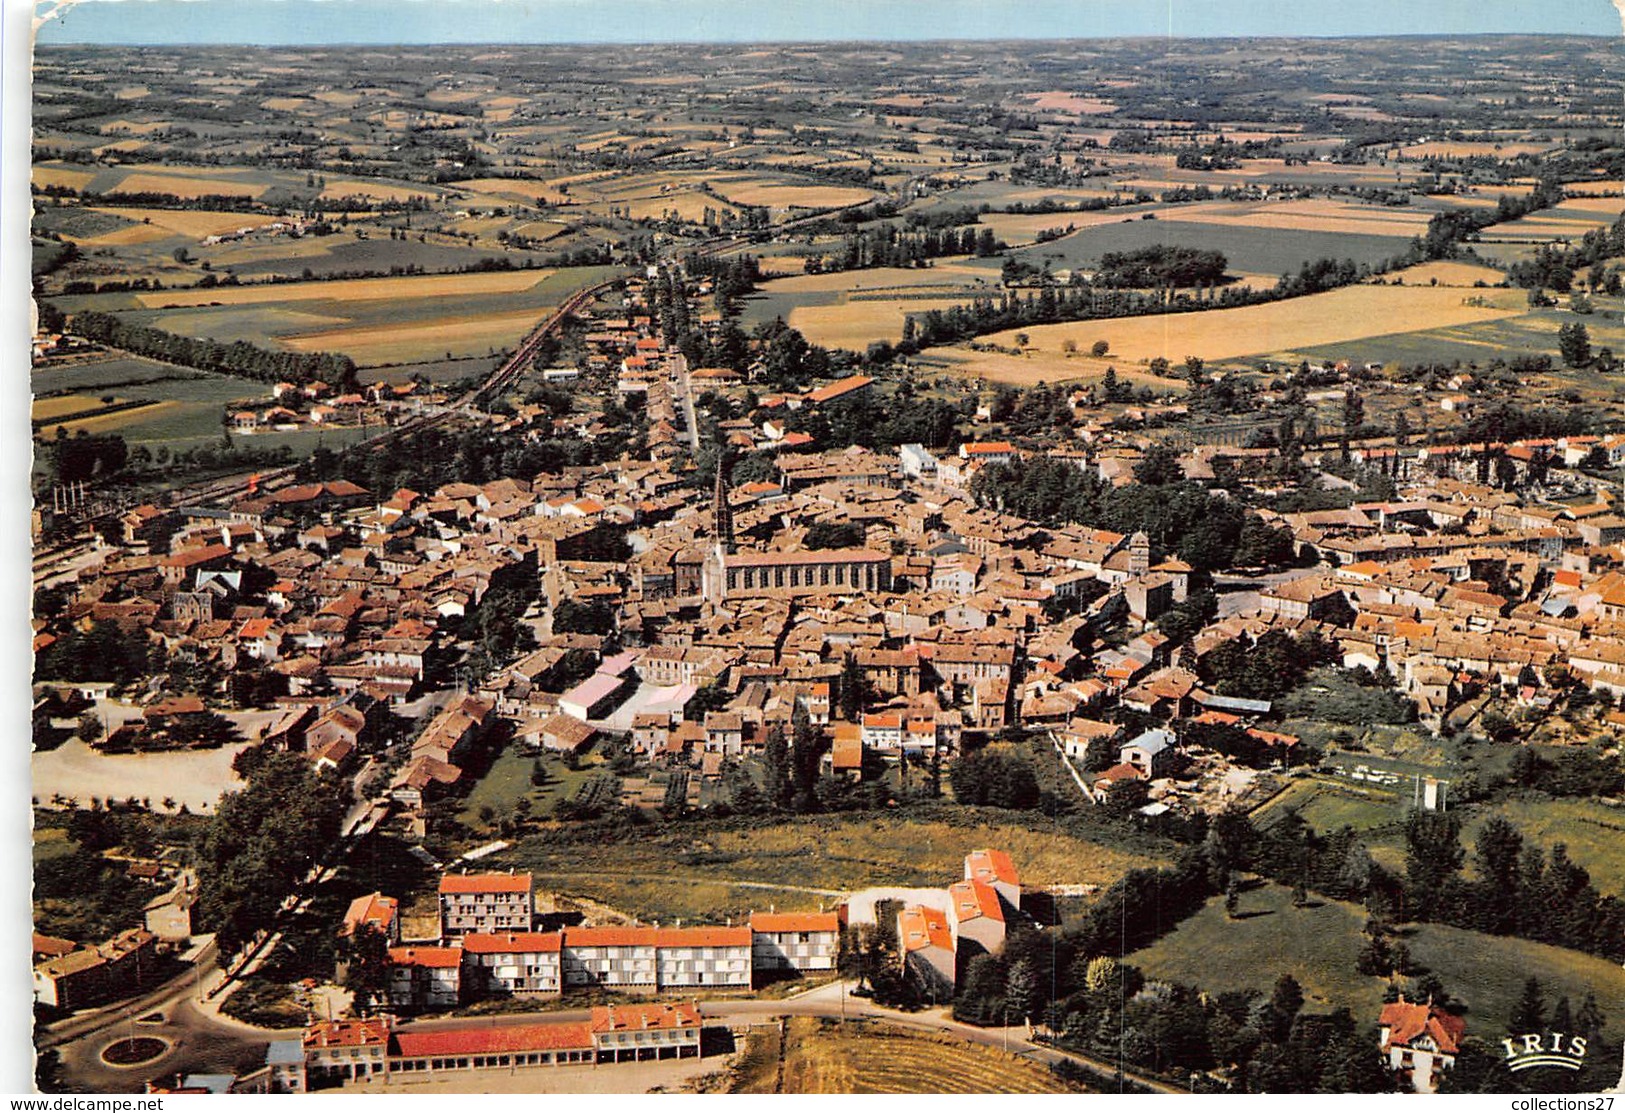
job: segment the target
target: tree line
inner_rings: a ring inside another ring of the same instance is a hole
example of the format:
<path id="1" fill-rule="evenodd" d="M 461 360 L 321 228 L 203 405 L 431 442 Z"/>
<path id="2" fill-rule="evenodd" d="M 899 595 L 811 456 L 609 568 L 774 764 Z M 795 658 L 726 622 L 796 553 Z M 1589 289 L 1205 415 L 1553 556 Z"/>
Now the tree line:
<path id="1" fill-rule="evenodd" d="M 74 332 L 86 339 L 158 360 L 227 375 L 272 383 L 284 381 L 299 383 L 319 380 L 335 384 L 342 390 L 355 389 L 357 365 L 346 355 L 328 352 L 306 353 L 272 351 L 241 340 L 227 344 L 213 340 L 185 337 L 147 326 L 130 324 L 113 314 L 88 309 L 73 316 L 71 323 Z"/>

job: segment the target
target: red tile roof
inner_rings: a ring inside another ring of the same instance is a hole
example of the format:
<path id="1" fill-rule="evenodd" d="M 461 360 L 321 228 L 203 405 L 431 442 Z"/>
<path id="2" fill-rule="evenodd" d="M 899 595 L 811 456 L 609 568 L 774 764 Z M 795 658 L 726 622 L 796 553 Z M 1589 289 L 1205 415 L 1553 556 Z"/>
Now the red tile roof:
<path id="1" fill-rule="evenodd" d="M 509 1024 L 436 1031 L 402 1031 L 394 1037 L 398 1055 L 411 1058 L 485 1055 L 536 1051 L 589 1050 L 593 1047 L 592 1027 L 587 1021 Z"/>
<path id="2" fill-rule="evenodd" d="M 439 892 L 447 894 L 468 894 L 494 892 L 501 893 L 527 893 L 533 890 L 532 876 L 529 872 L 520 874 L 487 873 L 477 874 L 447 874 L 442 876 L 439 885 Z"/>
<path id="3" fill-rule="evenodd" d="M 823 403 L 867 387 L 873 383 L 873 377 L 858 375 L 852 375 L 816 389 L 805 395 L 806 400 L 818 404 Z"/>
<path id="4" fill-rule="evenodd" d="M 977 880 L 964 880 L 950 886 L 948 892 L 957 920 L 964 921 L 983 917 L 1002 922 L 1004 917 L 997 892 L 987 883 Z"/>
<path id="5" fill-rule="evenodd" d="M 391 1023 L 385 1018 L 332 1020 L 316 1023 L 305 1030 L 303 1044 L 308 1048 L 359 1047 L 385 1044 L 389 1037 Z"/>
<path id="6" fill-rule="evenodd" d="M 953 940 L 944 913 L 935 909 L 920 907 L 910 907 L 899 914 L 899 936 L 905 951 L 910 953 L 932 947 L 954 951 Z"/>
<path id="7" fill-rule="evenodd" d="M 824 913 L 753 913 L 750 918 L 750 929 L 757 932 L 832 932 L 840 930 L 837 912 Z"/>
<path id="8" fill-rule="evenodd" d="M 591 1031 L 595 1033 L 624 1030 L 673 1028 L 701 1025 L 701 1018 L 697 1005 L 690 1003 L 598 1006 L 592 1009 Z"/>
<path id="9" fill-rule="evenodd" d="M 1466 1029 L 1466 1021 L 1462 1018 L 1446 1012 L 1430 1004 L 1410 1002 L 1402 998 L 1396 1002 L 1384 1006 L 1380 1015 L 1379 1026 L 1389 1029 L 1387 1044 L 1405 1046 L 1424 1035 L 1430 1036 L 1442 1052 L 1453 1054 L 1458 1051 L 1460 1041 Z"/>
<path id="10" fill-rule="evenodd" d="M 519 932 L 515 933 L 473 933 L 463 936 L 462 945 L 464 951 L 473 954 L 541 953 L 558 953 L 561 949 L 562 937 L 560 932 Z"/>
<path id="11" fill-rule="evenodd" d="M 389 959 L 392 965 L 447 969 L 459 967 L 461 963 L 461 950 L 456 947 L 397 947 L 389 949 Z"/>
<path id="12" fill-rule="evenodd" d="M 1001 882 L 1015 885 L 1019 884 L 1019 874 L 1008 854 L 1004 851 L 992 849 L 981 849 L 968 854 L 965 862 L 967 879 L 980 881 L 986 884 Z"/>

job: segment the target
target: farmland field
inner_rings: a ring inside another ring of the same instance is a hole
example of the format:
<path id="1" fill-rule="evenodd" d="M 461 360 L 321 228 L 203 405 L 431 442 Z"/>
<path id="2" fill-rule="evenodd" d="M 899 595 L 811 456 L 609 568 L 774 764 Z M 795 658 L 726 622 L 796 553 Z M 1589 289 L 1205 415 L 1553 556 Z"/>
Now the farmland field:
<path id="1" fill-rule="evenodd" d="M 782 1045 L 777 1027 L 762 1027 L 751 1033 L 733 1093 L 838 1094 L 1067 1094 L 1086 1092 L 1081 1086 L 1065 1082 L 1041 1066 L 993 1048 L 919 1034 L 868 1020 L 841 1023 L 811 1018 L 790 1018 Z M 782 1058 L 782 1087 L 779 1067 Z"/>
<path id="2" fill-rule="evenodd" d="M 1460 289 L 1363 285 L 1258 306 L 1035 326 L 982 338 L 989 343 L 1014 348 L 1017 331 L 1026 332 L 1031 346 L 1024 356 L 976 353 L 960 348 L 930 348 L 924 356 L 958 371 L 1016 383 L 1052 382 L 1102 372 L 1107 364 L 1142 363 L 1159 356 L 1178 362 L 1191 355 L 1214 361 L 1305 350 L 1312 347 L 1450 326 L 1503 320 L 1527 311 L 1521 291 L 1487 290 L 1466 294 Z M 1086 351 L 1097 339 L 1109 342 L 1110 353 L 1102 359 L 1081 356 L 1068 359 L 1060 346 L 1069 339 Z M 1466 305 L 1468 297 L 1483 298 L 1485 305 Z"/>
<path id="3" fill-rule="evenodd" d="M 535 871 L 539 888 L 552 888 L 598 900 L 646 919 L 715 921 L 775 903 L 781 910 L 826 908 L 838 895 L 874 885 L 945 885 L 961 875 L 964 854 L 979 847 L 998 844 L 1020 865 L 1024 885 L 1109 883 L 1133 866 L 1153 863 L 1154 856 L 1132 854 L 1055 830 L 907 818 L 821 817 L 748 829 L 725 829 L 706 836 L 687 828 L 588 848 L 538 835 L 492 859 L 493 864 Z"/>
<path id="4" fill-rule="evenodd" d="M 553 307 L 575 290 L 613 272 L 602 267 L 559 270 L 503 271 L 456 275 L 397 277 L 320 282 L 261 284 L 193 290 L 91 296 L 62 300 L 70 309 L 95 308 L 127 312 L 132 319 L 180 334 L 251 343 L 296 351 L 340 351 L 364 365 L 410 363 L 445 358 L 487 356 L 520 340 Z"/>
<path id="5" fill-rule="evenodd" d="M 1173 245 L 1219 251 L 1227 257 L 1230 271 L 1276 275 L 1297 269 L 1305 262 L 1321 258 L 1352 259 L 1358 264 L 1374 265 L 1401 254 L 1409 245 L 1409 236 L 1375 232 L 1368 234 L 1356 230 L 1328 231 L 1322 228 L 1310 229 L 1283 227 L 1262 236 L 1241 217 L 1239 208 L 1235 223 L 1216 223 L 1209 217 L 1187 218 L 1185 212 L 1175 209 L 1170 217 L 1146 220 L 1130 216 L 1113 223 L 1086 227 L 1061 239 L 1012 252 L 1014 257 L 1034 265 L 1048 264 L 1057 269 L 1090 268 L 1106 253 L 1130 251 L 1154 245 Z M 1067 224 L 1066 214 L 1055 214 L 1058 225 Z"/>
<path id="6" fill-rule="evenodd" d="M 1291 972 L 1303 986 L 1309 1004 L 1320 1011 L 1345 1004 L 1368 1023 L 1381 1007 L 1385 980 L 1357 974 L 1353 962 L 1363 942 L 1364 909 L 1348 903 L 1315 900 L 1306 908 L 1293 908 L 1289 889 L 1268 884 L 1240 895 L 1239 919 L 1228 919 L 1218 898 L 1165 937 L 1126 958 L 1151 976 L 1196 985 L 1211 993 L 1254 988 L 1266 994 L 1278 976 Z M 1551 999 L 1564 994 L 1575 1002 L 1594 991 L 1604 1012 L 1612 1017 L 1625 1008 L 1625 971 L 1604 960 L 1555 947 L 1504 937 L 1487 936 L 1435 924 L 1422 924 L 1403 938 L 1416 960 L 1437 972 L 1452 995 L 1464 1001 L 1484 1031 L 1498 1030 L 1507 1022 L 1526 978 L 1536 976 Z"/>

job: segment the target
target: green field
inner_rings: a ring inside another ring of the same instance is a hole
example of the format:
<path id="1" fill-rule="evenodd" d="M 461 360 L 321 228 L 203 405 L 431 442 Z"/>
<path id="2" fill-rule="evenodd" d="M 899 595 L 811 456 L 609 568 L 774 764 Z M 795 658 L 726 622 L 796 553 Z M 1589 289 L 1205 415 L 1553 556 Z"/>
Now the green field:
<path id="1" fill-rule="evenodd" d="M 1167 219 L 1147 220 L 1127 216 L 1123 222 L 1084 228 L 1058 240 L 1010 252 L 1015 258 L 1039 266 L 1047 262 L 1054 269 L 1071 269 L 1096 264 L 1103 253 L 1129 251 L 1155 245 L 1175 245 L 1192 248 L 1217 250 L 1226 256 L 1231 273 L 1274 275 L 1296 270 L 1305 262 L 1321 258 L 1352 259 L 1358 264 L 1374 265 L 1403 253 L 1409 241 L 1401 237 L 1275 229 L 1265 230 Z M 1065 225 L 1065 214 L 1056 214 L 1056 223 Z"/>
<path id="2" fill-rule="evenodd" d="M 827 816 L 700 830 L 693 824 L 636 832 L 615 842 L 584 842 L 544 831 L 489 859 L 494 868 L 530 869 L 538 876 L 538 887 L 590 898 L 646 919 L 719 921 L 773 905 L 782 910 L 827 908 L 841 894 L 872 886 L 944 886 L 962 876 L 964 854 L 986 846 L 1009 851 L 1026 885 L 1110 883 L 1131 867 L 1160 864 L 1157 858 L 1087 841 L 1041 819 L 1022 826 L 981 821 L 955 809 L 942 809 L 951 819 L 864 815 Z"/>
<path id="3" fill-rule="evenodd" d="M 1196 985 L 1209 992 L 1254 989 L 1267 993 L 1279 975 L 1290 973 L 1301 983 L 1312 1007 L 1322 1010 L 1347 1005 L 1363 1023 L 1373 1022 L 1382 1004 L 1383 979 L 1358 975 L 1353 964 L 1363 941 L 1364 911 L 1353 904 L 1317 900 L 1305 908 L 1293 908 L 1287 888 L 1270 884 L 1241 895 L 1239 920 L 1229 920 L 1218 898 L 1158 942 L 1127 957 L 1153 977 Z M 1415 959 L 1437 973 L 1452 996 L 1467 1004 L 1469 1032 L 1487 1039 L 1499 1038 L 1527 977 L 1538 977 L 1550 1002 L 1565 994 L 1575 1006 L 1588 991 L 1595 993 L 1603 1012 L 1611 1018 L 1625 1014 L 1625 971 L 1607 961 L 1560 948 L 1503 937 L 1488 936 L 1427 923 L 1416 927 L 1403 938 Z"/>
<path id="4" fill-rule="evenodd" d="M 1625 896 L 1625 808 L 1613 808 L 1595 801 L 1580 799 L 1511 799 L 1488 806 L 1469 806 L 1461 840 L 1470 850 L 1480 829 L 1490 816 L 1499 814 L 1511 821 L 1523 835 L 1526 843 L 1538 844 L 1549 851 L 1555 843 L 1565 843 L 1570 858 L 1590 873 L 1593 885 L 1603 894 Z"/>
<path id="5" fill-rule="evenodd" d="M 541 817 L 549 815 L 556 801 L 571 796 L 581 784 L 603 770 L 602 763 L 590 759 L 582 762 L 581 768 L 571 771 L 558 756 L 550 754 L 539 758 L 546 775 L 546 782 L 541 786 L 532 787 L 531 773 L 538 756 L 524 753 L 518 743 L 510 743 L 465 798 L 458 821 L 475 830 L 485 829 L 479 815 L 482 807 L 491 807 L 499 819 L 512 811 L 520 799 L 528 799 L 532 806 L 532 816 Z"/>

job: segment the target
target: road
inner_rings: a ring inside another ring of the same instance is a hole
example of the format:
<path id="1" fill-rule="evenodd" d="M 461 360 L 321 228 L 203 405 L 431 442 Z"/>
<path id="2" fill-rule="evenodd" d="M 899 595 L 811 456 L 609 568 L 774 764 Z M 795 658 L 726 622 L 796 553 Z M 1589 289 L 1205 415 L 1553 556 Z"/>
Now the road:
<path id="1" fill-rule="evenodd" d="M 679 358 L 677 362 L 678 368 L 678 384 L 683 404 L 687 429 L 687 436 L 692 450 L 697 454 L 701 446 L 689 370 L 686 358 Z"/>
<path id="2" fill-rule="evenodd" d="M 65 1025 L 94 1027 L 64 1039 L 42 1038 L 41 1046 L 57 1046 L 62 1057 L 62 1072 L 74 1092 L 99 1093 L 140 1092 L 146 1079 L 178 1073 L 219 1072 L 245 1073 L 262 1065 L 266 1046 L 271 1040 L 297 1038 L 298 1030 L 272 1031 L 241 1025 L 196 1002 L 191 972 L 136 1001 L 112 1006 Z M 850 993 L 848 983 L 833 982 L 790 998 L 769 1001 L 750 997 L 708 999 L 699 1003 L 706 1021 L 738 1028 L 786 1017 L 878 1020 L 912 1030 L 956 1037 L 975 1044 L 1001 1049 L 1046 1066 L 1069 1060 L 1105 1080 L 1118 1077 L 1116 1065 L 1032 1041 L 1025 1027 L 980 1028 L 954 1021 L 946 1007 L 911 1014 L 882 1007 Z M 169 1040 L 170 1049 L 156 1061 L 139 1068 L 112 1068 L 100 1060 L 101 1049 L 132 1031 Z M 513 1014 L 485 1017 L 446 1017 L 410 1021 L 407 1026 L 416 1031 L 451 1031 L 494 1027 L 516 1020 Z M 532 1019 L 563 1022 L 589 1020 L 590 1008 L 524 1014 Z M 1186 1092 L 1166 1083 L 1125 1070 L 1122 1079 L 1162 1094 Z M 161 1014 L 159 1022 L 142 1022 L 140 1017 Z"/>

